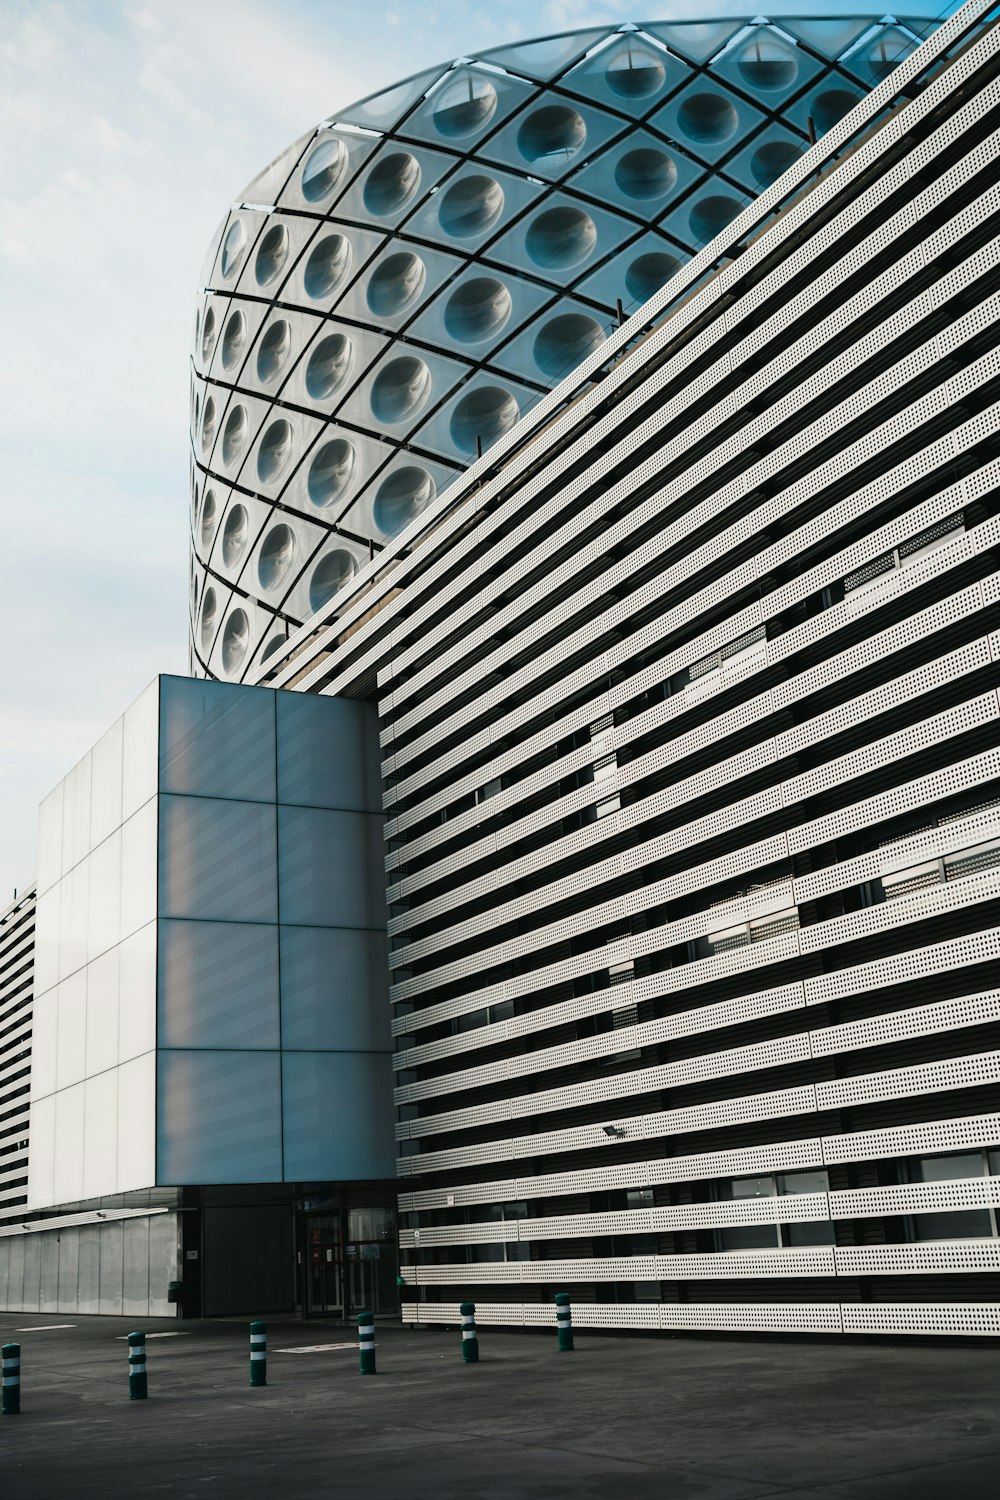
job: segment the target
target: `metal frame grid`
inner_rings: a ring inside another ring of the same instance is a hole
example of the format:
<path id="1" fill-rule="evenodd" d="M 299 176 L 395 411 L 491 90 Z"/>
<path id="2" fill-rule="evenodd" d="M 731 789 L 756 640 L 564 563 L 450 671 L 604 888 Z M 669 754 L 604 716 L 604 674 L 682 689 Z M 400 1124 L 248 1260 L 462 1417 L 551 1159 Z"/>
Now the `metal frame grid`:
<path id="1" fill-rule="evenodd" d="M 196 316 L 191 386 L 192 478 L 192 667 L 216 676 L 241 677 L 281 651 L 288 634 L 351 582 L 374 552 L 429 508 L 452 477 L 484 451 L 711 240 L 918 45 L 928 26 L 918 16 L 887 22 L 874 15 L 827 27 L 750 15 L 712 23 L 627 23 L 506 47 L 432 69 L 340 112 L 295 143 L 245 188 L 212 241 Z"/>

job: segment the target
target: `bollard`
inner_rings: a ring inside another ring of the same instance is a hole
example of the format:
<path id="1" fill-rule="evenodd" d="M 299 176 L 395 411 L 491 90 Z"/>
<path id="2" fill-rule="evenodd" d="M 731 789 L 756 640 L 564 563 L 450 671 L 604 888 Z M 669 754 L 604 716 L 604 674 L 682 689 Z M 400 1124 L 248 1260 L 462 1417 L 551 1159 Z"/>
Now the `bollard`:
<path id="1" fill-rule="evenodd" d="M 557 1324 L 558 1350 L 562 1352 L 574 1350 L 570 1297 L 568 1293 L 561 1293 L 555 1296 Z"/>
<path id="2" fill-rule="evenodd" d="M 377 1374 L 374 1332 L 374 1314 L 370 1311 L 364 1311 L 358 1314 L 358 1324 L 360 1371 L 362 1375 Z"/>
<path id="3" fill-rule="evenodd" d="M 475 1302 L 462 1302 L 460 1306 L 462 1333 L 462 1355 L 464 1363 L 473 1363 L 479 1361 L 479 1350 L 477 1332 L 475 1320 Z"/>
<path id="4" fill-rule="evenodd" d="M 252 1387 L 267 1386 L 267 1344 L 266 1321 L 253 1321 L 250 1325 L 250 1383 Z"/>
<path id="5" fill-rule="evenodd" d="M 20 1344 L 10 1343 L 2 1346 L 2 1408 L 2 1415 L 18 1414 L 20 1410 Z"/>
<path id="6" fill-rule="evenodd" d="M 129 1358 L 129 1400 L 144 1400 L 148 1396 L 145 1345 L 145 1333 L 136 1331 L 128 1334 Z"/>

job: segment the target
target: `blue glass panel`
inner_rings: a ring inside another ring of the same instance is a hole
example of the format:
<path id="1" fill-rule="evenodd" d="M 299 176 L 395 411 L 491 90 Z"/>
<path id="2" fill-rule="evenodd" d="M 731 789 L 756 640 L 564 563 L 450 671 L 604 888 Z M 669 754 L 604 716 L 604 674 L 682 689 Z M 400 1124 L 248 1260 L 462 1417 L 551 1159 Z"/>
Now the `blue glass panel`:
<path id="1" fill-rule="evenodd" d="M 277 699 L 278 802 L 313 806 L 374 811 L 381 811 L 380 753 L 376 712 L 371 705 L 355 701 L 300 693 L 285 692 L 272 695 Z"/>
<path id="2" fill-rule="evenodd" d="M 158 964 L 158 1044 L 162 1047 L 276 1048 L 279 1044 L 278 1007 L 278 953 L 277 930 L 274 926 L 173 920 L 159 923 Z"/>
<path id="3" fill-rule="evenodd" d="M 165 1051 L 158 1058 L 157 1121 L 157 1182 L 163 1184 L 190 1184 L 279 1181 L 281 1177 L 280 1071 L 277 1053 Z"/>
<path id="4" fill-rule="evenodd" d="M 392 1113 L 385 1105 L 393 1087 L 389 1053 L 283 1053 L 282 1058 L 284 1149 L 284 1177 L 288 1181 L 324 1179 L 357 1180 L 393 1177 L 395 1170 Z"/>
<path id="5" fill-rule="evenodd" d="M 293 1049 L 366 1050 L 391 1048 L 388 984 L 387 939 L 385 932 L 345 929 L 283 926 L 280 930 L 281 962 L 281 1022 L 282 1046 Z"/>
<path id="6" fill-rule="evenodd" d="M 265 801 L 275 800 L 274 693 L 270 690 L 184 678 L 164 677 L 161 682 L 159 769 L 160 791 Z"/>
<path id="7" fill-rule="evenodd" d="M 273 922 L 277 915 L 275 851 L 275 810 L 273 805 L 166 795 L 160 799 L 159 904 L 161 916 Z"/>
<path id="8" fill-rule="evenodd" d="M 382 820 L 381 815 L 279 806 L 279 869 L 281 916 L 291 924 L 374 928 L 385 929 L 386 920 L 383 866 Z"/>

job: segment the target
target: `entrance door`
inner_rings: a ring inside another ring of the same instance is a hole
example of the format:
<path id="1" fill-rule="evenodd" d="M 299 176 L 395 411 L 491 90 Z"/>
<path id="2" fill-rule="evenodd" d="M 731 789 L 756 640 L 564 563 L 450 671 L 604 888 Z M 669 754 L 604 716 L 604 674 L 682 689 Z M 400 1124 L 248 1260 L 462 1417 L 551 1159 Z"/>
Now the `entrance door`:
<path id="1" fill-rule="evenodd" d="M 306 1278 L 307 1290 L 307 1311 L 309 1315 L 329 1314 L 344 1315 L 343 1268 L 340 1213 L 330 1214 L 309 1214 L 306 1219 L 306 1235 L 308 1262 Z"/>
<path id="2" fill-rule="evenodd" d="M 398 1314 L 398 1293 L 396 1287 L 395 1215 L 392 1209 L 374 1208 L 350 1208 L 348 1212 L 348 1236 L 345 1246 L 345 1268 L 350 1312 L 369 1310 L 377 1314 Z"/>

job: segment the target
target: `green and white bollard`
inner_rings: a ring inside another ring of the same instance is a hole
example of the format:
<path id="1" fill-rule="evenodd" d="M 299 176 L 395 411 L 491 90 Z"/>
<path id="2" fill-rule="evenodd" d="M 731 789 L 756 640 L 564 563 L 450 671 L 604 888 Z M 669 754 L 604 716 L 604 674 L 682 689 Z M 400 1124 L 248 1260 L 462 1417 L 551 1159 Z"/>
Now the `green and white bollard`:
<path id="1" fill-rule="evenodd" d="M 250 1387 L 267 1386 L 267 1344 L 266 1321 L 253 1321 L 250 1325 Z"/>
<path id="2" fill-rule="evenodd" d="M 561 1293 L 555 1295 L 557 1326 L 558 1350 L 562 1352 L 574 1350 L 570 1297 L 568 1293 Z"/>
<path id="3" fill-rule="evenodd" d="M 146 1367 L 145 1336 L 144 1332 L 133 1332 L 128 1335 L 129 1357 L 129 1400 L 143 1400 L 147 1398 L 148 1392 Z"/>
<path id="4" fill-rule="evenodd" d="M 2 1398 L 2 1415 L 16 1414 L 20 1413 L 20 1344 L 10 1343 L 2 1346 Z"/>
<path id="5" fill-rule="evenodd" d="M 373 1375 L 377 1373 L 374 1331 L 374 1314 L 370 1311 L 364 1311 L 358 1314 L 358 1327 L 360 1370 L 361 1375 Z"/>
<path id="6" fill-rule="evenodd" d="M 477 1332 L 475 1320 L 475 1302 L 463 1302 L 460 1306 L 462 1337 L 462 1352 L 463 1362 L 468 1363 L 479 1362 L 479 1349 Z"/>

